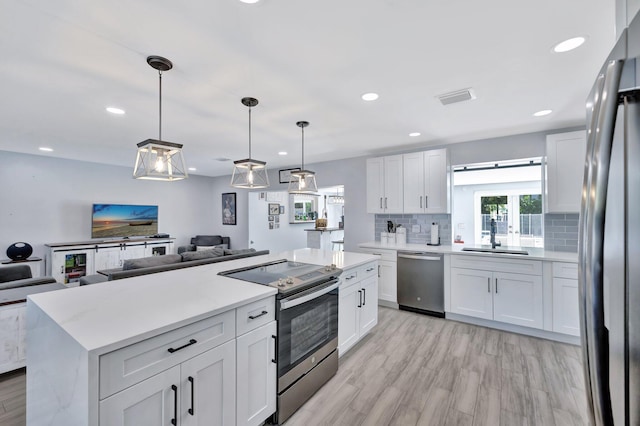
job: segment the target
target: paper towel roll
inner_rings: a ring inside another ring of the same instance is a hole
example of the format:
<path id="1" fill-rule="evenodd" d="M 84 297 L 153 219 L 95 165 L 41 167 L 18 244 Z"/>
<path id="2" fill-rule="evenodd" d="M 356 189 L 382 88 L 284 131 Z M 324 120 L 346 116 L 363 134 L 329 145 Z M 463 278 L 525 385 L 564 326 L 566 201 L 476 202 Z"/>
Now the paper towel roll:
<path id="1" fill-rule="evenodd" d="M 432 223 L 431 228 L 431 233 L 430 244 L 433 245 L 438 245 L 439 243 L 439 228 L 438 224 L 434 223 Z"/>

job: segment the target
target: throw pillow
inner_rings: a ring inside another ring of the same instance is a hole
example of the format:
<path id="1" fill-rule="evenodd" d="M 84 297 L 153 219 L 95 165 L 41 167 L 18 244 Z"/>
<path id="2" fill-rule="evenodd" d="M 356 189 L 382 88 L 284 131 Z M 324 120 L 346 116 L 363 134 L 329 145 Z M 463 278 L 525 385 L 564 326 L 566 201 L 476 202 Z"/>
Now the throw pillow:
<path id="1" fill-rule="evenodd" d="M 181 254 L 182 258 L 182 261 L 187 261 L 204 259 L 209 258 L 219 257 L 224 255 L 224 250 L 220 248 L 210 248 L 207 250 L 193 251 L 189 252 L 185 252 Z"/>

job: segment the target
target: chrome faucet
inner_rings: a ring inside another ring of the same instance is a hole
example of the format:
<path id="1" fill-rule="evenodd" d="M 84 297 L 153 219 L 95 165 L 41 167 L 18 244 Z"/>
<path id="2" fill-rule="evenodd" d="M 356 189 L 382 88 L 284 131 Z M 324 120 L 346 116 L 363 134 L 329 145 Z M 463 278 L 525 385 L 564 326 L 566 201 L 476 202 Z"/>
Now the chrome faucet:
<path id="1" fill-rule="evenodd" d="M 495 246 L 501 246 L 501 243 L 496 241 L 495 237 L 496 235 L 497 229 L 497 225 L 496 221 L 492 217 L 490 224 L 490 239 L 491 245 L 493 250 L 497 247 Z"/>

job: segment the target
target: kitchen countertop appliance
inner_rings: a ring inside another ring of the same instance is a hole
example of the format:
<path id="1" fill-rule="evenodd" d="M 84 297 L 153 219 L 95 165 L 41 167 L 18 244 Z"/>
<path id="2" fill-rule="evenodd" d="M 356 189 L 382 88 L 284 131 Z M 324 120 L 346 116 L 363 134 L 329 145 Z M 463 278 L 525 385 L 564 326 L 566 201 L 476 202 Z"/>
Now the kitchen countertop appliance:
<path id="1" fill-rule="evenodd" d="M 579 231 L 579 250 L 578 254 L 581 334 L 586 393 L 592 423 L 596 425 L 640 425 L 640 262 L 640 222 L 637 215 L 640 210 L 640 40 L 640 13 L 624 31 L 604 64 L 587 99 L 587 153 L 585 163 Z"/>
<path id="2" fill-rule="evenodd" d="M 397 299 L 400 309 L 426 314 L 439 317 L 444 317 L 444 264 L 443 255 L 439 253 L 399 251 L 397 255 Z"/>
<path id="3" fill-rule="evenodd" d="M 277 358 L 273 360 L 277 365 L 278 374 L 277 395 L 277 410 L 272 420 L 276 424 L 282 423 L 287 419 L 336 373 L 338 366 L 338 295 L 339 277 L 342 271 L 334 265 L 322 266 L 285 260 L 284 259 L 239 269 L 221 272 L 221 275 L 263 285 L 268 285 L 278 289 L 276 300 L 276 315 L 278 334 L 275 338 Z"/>

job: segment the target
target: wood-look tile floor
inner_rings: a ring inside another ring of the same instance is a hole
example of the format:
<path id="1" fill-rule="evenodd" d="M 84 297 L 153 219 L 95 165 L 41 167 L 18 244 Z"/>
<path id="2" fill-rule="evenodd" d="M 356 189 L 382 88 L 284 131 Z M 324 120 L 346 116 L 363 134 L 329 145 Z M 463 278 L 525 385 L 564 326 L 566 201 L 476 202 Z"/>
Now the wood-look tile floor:
<path id="1" fill-rule="evenodd" d="M 588 425 L 581 359 L 581 351 L 579 347 L 442 319 L 381 307 L 377 327 L 341 359 L 337 374 L 286 422 L 285 426 L 340 425 L 492 425 L 545 425 Z"/>
<path id="2" fill-rule="evenodd" d="M 372 332 L 341 358 L 338 373 L 286 422 L 284 426 L 345 425 L 492 425 L 544 425 L 587 425 L 586 404 L 580 351 L 578 347 L 422 315 L 380 307 L 379 322 Z M 23 369 L 0 376 L 0 426 L 25 426 L 25 373 Z"/>

